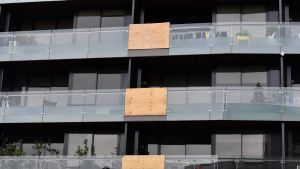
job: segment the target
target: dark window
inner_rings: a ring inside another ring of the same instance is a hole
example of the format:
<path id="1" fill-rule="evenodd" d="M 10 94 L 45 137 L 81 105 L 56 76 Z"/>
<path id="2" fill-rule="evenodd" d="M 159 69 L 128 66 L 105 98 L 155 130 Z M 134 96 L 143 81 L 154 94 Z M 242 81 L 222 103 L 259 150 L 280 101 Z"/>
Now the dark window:
<path id="1" fill-rule="evenodd" d="M 73 74 L 73 78 L 72 89 L 75 90 L 92 90 L 96 89 L 97 75 L 97 73 L 75 73 Z"/>
<path id="2" fill-rule="evenodd" d="M 98 78 L 97 89 L 121 89 L 122 87 L 122 74 L 98 74 Z"/>

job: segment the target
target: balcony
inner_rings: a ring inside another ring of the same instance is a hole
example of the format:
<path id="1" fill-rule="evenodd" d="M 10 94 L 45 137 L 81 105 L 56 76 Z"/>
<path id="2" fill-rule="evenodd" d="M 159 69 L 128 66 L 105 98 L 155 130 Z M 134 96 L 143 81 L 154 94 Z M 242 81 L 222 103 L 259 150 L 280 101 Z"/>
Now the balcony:
<path id="1" fill-rule="evenodd" d="M 127 28 L 112 28 L 108 29 L 102 28 L 97 29 L 85 29 L 42 31 L 11 32 L 4 32 L 0 34 L 0 61 L 9 61 L 32 60 L 42 60 L 65 59 L 95 58 L 116 57 L 127 57 L 128 32 Z"/>
<path id="2" fill-rule="evenodd" d="M 284 23 L 286 24 L 270 23 L 262 24 L 248 23 L 238 24 L 236 23 L 228 24 L 196 24 L 172 25 L 170 29 L 170 47 L 167 52 L 163 52 L 162 55 L 190 55 L 213 54 L 230 54 L 234 53 L 247 54 L 255 53 L 260 54 L 300 54 L 300 24 L 296 23 Z M 41 60 L 73 59 L 96 58 L 103 58 L 126 57 L 130 56 L 128 49 L 128 27 L 121 27 L 119 28 L 103 28 L 83 29 L 61 30 L 36 31 L 16 32 L 4 32 L 0 33 L 0 61 Z M 143 52 L 139 52 L 139 56 L 143 56 Z M 145 52 L 145 56 L 150 55 Z"/>
<path id="3" fill-rule="evenodd" d="M 208 88 L 169 88 L 167 96 L 167 112 L 165 117 L 158 120 L 167 121 L 197 121 L 220 120 L 266 121 L 300 121 L 300 89 L 292 88 L 232 88 Z M 1 93 L 0 97 L 1 105 L 0 109 L 2 118 L 2 123 L 51 123 L 74 122 L 120 122 L 133 120 L 125 117 L 124 113 L 125 107 L 125 90 L 99 90 L 97 91 L 63 91 L 29 92 L 15 92 Z M 149 120 L 148 117 L 142 117 L 134 120 Z"/>
<path id="4" fill-rule="evenodd" d="M 294 169 L 300 166 L 300 160 L 296 159 L 252 159 L 242 158 L 224 159 L 214 155 L 204 155 L 182 156 L 173 156 L 167 155 L 165 159 L 164 169 L 182 169 L 197 168 L 220 169 L 224 168 L 229 169 L 234 169 L 238 168 L 241 169 L 256 168 L 263 169 L 267 168 L 278 169 Z M 36 157 L 25 156 L 23 157 L 0 157 L 0 167 L 7 169 L 32 168 L 41 169 L 64 168 L 74 168 L 88 169 L 95 168 L 116 169 L 122 169 L 122 156 L 107 156 L 87 157 L 81 158 L 68 156 L 56 157 Z M 144 166 L 145 169 L 150 167 Z"/>

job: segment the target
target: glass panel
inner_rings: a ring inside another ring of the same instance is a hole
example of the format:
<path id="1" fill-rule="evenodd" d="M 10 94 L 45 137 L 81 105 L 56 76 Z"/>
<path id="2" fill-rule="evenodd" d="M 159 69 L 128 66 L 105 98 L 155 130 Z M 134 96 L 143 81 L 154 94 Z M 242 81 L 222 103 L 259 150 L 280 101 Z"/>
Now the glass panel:
<path id="1" fill-rule="evenodd" d="M 186 147 L 186 155 L 210 155 L 211 153 L 211 145 L 199 144 L 187 144 Z"/>
<path id="2" fill-rule="evenodd" d="M 97 81 L 97 73 L 75 73 L 73 74 L 72 83 L 72 89 L 75 90 L 92 90 L 96 89 Z"/>
<path id="3" fill-rule="evenodd" d="M 218 68 L 217 66 L 216 79 L 216 86 L 241 86 L 241 74 L 240 67 L 236 66 L 219 66 Z"/>
<path id="4" fill-rule="evenodd" d="M 209 156 L 195 155 L 188 156 L 174 155 L 167 155 L 166 158 L 166 169 L 217 169 L 216 160 L 217 162 L 216 157 L 208 155 Z"/>
<path id="5" fill-rule="evenodd" d="M 216 134 L 216 154 L 221 158 L 240 158 L 241 156 L 241 147 L 242 149 L 241 140 L 241 135 L 239 134 Z"/>
<path id="6" fill-rule="evenodd" d="M 242 22 L 266 22 L 267 18 L 266 9 L 265 5 L 243 5 L 242 7 L 241 18 Z"/>
<path id="7" fill-rule="evenodd" d="M 278 25 L 235 25 L 234 28 L 234 44 L 232 50 L 233 53 L 280 53 L 280 29 Z"/>
<path id="8" fill-rule="evenodd" d="M 174 25 L 171 30 L 170 40 L 171 44 L 170 50 L 169 51 L 170 55 L 174 55 L 193 54 L 209 54 L 211 49 L 211 31 L 210 26 L 192 25 Z"/>
<path id="9" fill-rule="evenodd" d="M 185 145 L 161 145 L 161 154 L 166 155 L 184 155 L 185 153 Z"/>
<path id="10" fill-rule="evenodd" d="M 285 160 L 284 165 L 284 169 L 299 169 L 300 167 L 300 160 Z"/>
<path id="11" fill-rule="evenodd" d="M 67 141 L 68 139 L 67 146 L 67 154 L 71 156 L 77 154 L 75 153 L 77 150 L 78 146 L 84 146 L 84 140 L 86 140 L 88 141 L 87 146 L 89 147 L 89 151 L 88 156 L 92 155 L 91 154 L 91 150 L 90 152 L 92 144 L 92 134 L 67 134 L 68 138 Z"/>
<path id="12" fill-rule="evenodd" d="M 158 155 L 159 151 L 158 152 L 159 148 L 159 145 L 157 144 L 148 144 L 147 147 L 148 147 L 148 151 L 149 155 Z"/>
<path id="13" fill-rule="evenodd" d="M 283 115 L 282 120 L 285 121 L 299 121 L 300 119 L 300 92 L 299 88 L 288 88 L 285 92 L 285 112 Z"/>
<path id="14" fill-rule="evenodd" d="M 209 120 L 210 93 L 206 90 L 202 88 L 202 90 L 198 90 L 195 88 L 191 89 L 169 89 L 168 94 L 168 109 L 167 120 Z"/>
<path id="15" fill-rule="evenodd" d="M 241 86 L 241 72 L 217 72 L 216 75 L 216 86 Z"/>
<path id="16" fill-rule="evenodd" d="M 5 117 L 4 122 L 7 123 L 17 123 L 42 122 L 43 104 L 44 100 L 44 96 L 42 93 L 36 92 L 37 93 L 32 92 L 29 94 L 21 94 L 15 93 L 17 94 L 9 94 L 7 98 L 7 106 L 5 110 Z"/>
<path id="17" fill-rule="evenodd" d="M 27 156 L 23 157 L 2 157 L 0 160 L 0 168 L 7 169 L 36 169 L 40 168 L 47 169 L 79 169 L 77 168 L 84 169 L 120 169 L 121 167 L 121 157 L 117 156 L 111 156 L 103 157 L 101 156 L 97 157 L 93 157 L 83 158 L 79 159 L 78 157 L 70 156 L 54 157 L 42 156 L 39 158 L 35 156 Z"/>
<path id="18" fill-rule="evenodd" d="M 279 90 L 273 89 L 275 90 L 269 89 L 271 88 L 266 89 L 259 87 L 255 88 L 251 88 L 235 89 L 227 90 L 226 95 L 227 101 L 226 110 L 224 114 L 224 119 L 229 120 L 268 120 L 277 121 L 275 120 L 281 121 L 281 112 L 280 112 L 283 99 L 281 94 L 280 94 Z"/>
<path id="19" fill-rule="evenodd" d="M 287 53 L 295 54 L 299 54 L 300 50 L 300 25 L 296 24 L 294 25 L 283 25 L 282 28 L 283 35 L 282 42 L 283 42 L 282 51 L 283 51 Z"/>
<path id="20" fill-rule="evenodd" d="M 36 31 L 32 32 L 27 31 L 29 32 L 16 32 L 15 35 L 15 44 L 13 51 L 12 60 L 39 60 L 48 59 L 49 57 L 50 40 L 51 32 L 49 31 Z"/>
<path id="21" fill-rule="evenodd" d="M 253 135 L 255 134 L 250 135 L 251 134 L 247 135 L 242 135 L 242 144 L 243 158 L 260 158 L 260 159 L 264 158 L 265 152 L 264 153 L 265 147 L 265 138 L 263 134 L 259 134 Z"/>
<path id="22" fill-rule="evenodd" d="M 0 95 L 0 122 L 1 124 L 4 120 L 5 116 L 5 110 L 7 106 L 6 95 Z"/>
<path id="23" fill-rule="evenodd" d="M 73 30 L 57 30 L 53 31 L 52 37 L 51 40 L 51 48 L 50 59 L 58 59 L 79 58 L 87 58 L 88 47 L 89 35 L 89 29 L 75 29 Z"/>
<path id="24" fill-rule="evenodd" d="M 38 159 L 36 158 L 22 157 L 4 157 L 6 158 L 1 158 L 0 162 L 1 160 L 0 168 L 16 169 L 31 168 L 31 169 L 38 168 Z"/>
<path id="25" fill-rule="evenodd" d="M 231 53 L 232 42 L 233 36 L 233 26 L 231 25 L 214 25 L 212 31 L 213 36 L 212 41 L 212 53 Z"/>
<path id="26" fill-rule="evenodd" d="M 44 109 L 45 113 L 43 121 L 46 122 L 81 122 L 82 120 L 83 107 L 84 99 L 84 94 L 82 93 L 70 93 L 64 92 L 66 93 L 52 93 L 46 94 L 45 99 L 45 105 Z"/>
<path id="27" fill-rule="evenodd" d="M 77 28 L 96 28 L 100 27 L 100 19 L 101 21 L 100 11 L 80 11 L 77 18 Z"/>
<path id="28" fill-rule="evenodd" d="M 1 32 L 0 35 L 0 61 L 9 61 L 11 58 L 11 54 L 13 47 L 15 44 L 15 42 L 13 37 L 13 33 Z"/>
<path id="29" fill-rule="evenodd" d="M 80 168 L 79 166 L 81 162 L 78 158 L 78 157 L 71 156 L 69 157 L 48 157 L 50 156 L 44 157 L 42 156 L 40 160 L 40 163 L 44 165 L 41 166 L 45 169 L 59 169 L 76 168 Z"/>
<path id="30" fill-rule="evenodd" d="M 118 135 L 104 135 L 100 134 L 102 135 L 94 135 L 94 143 L 95 155 L 117 155 L 118 151 Z"/>
<path id="31" fill-rule="evenodd" d="M 107 29 L 103 28 L 101 29 L 92 29 L 91 31 L 91 35 L 89 44 L 90 50 L 88 58 L 119 57 L 126 57 L 128 53 L 128 32 L 127 28 L 111 28 Z"/>
<path id="32" fill-rule="evenodd" d="M 210 111 L 210 119 L 213 120 L 222 120 L 224 117 L 223 118 L 224 114 L 225 92 L 221 89 L 213 89 L 213 90 L 211 94 L 211 105 L 212 109 Z"/>
<path id="33" fill-rule="evenodd" d="M 238 165 L 240 169 L 252 168 L 259 169 L 282 169 L 282 165 L 280 160 L 244 160 L 244 159 L 239 161 Z"/>
<path id="34" fill-rule="evenodd" d="M 218 164 L 217 165 L 219 169 L 238 169 L 238 163 L 237 159 L 220 159 L 219 157 L 218 162 Z"/>
<path id="35" fill-rule="evenodd" d="M 124 93 L 123 91 L 115 90 L 117 91 L 111 90 L 113 91 L 106 91 L 102 92 L 100 91 L 96 93 L 87 93 L 86 95 L 86 99 L 84 109 L 85 114 L 83 120 L 86 121 L 122 121 L 123 119 L 124 105 Z"/>
<path id="36" fill-rule="evenodd" d="M 101 27 L 119 27 L 124 26 L 125 22 L 125 16 L 103 16 L 101 22 Z"/>
<path id="37" fill-rule="evenodd" d="M 242 86 L 250 86 L 254 87 L 259 82 L 261 86 L 267 86 L 268 82 L 268 74 L 265 67 L 263 66 L 245 66 L 244 68 L 243 66 L 242 79 Z"/>
<path id="38" fill-rule="evenodd" d="M 121 159 L 114 158 L 110 158 L 110 156 L 106 157 L 108 158 L 92 158 L 94 157 L 88 158 L 84 158 L 81 162 L 80 169 L 118 169 L 122 168 L 121 165 Z"/>
<path id="39" fill-rule="evenodd" d="M 240 22 L 241 18 L 241 7 L 238 5 L 225 5 L 223 6 L 218 6 L 217 8 L 216 17 L 216 21 L 217 23 L 228 22 Z"/>
<path id="40" fill-rule="evenodd" d="M 122 87 L 122 74 L 98 74 L 98 78 L 97 89 L 121 89 Z"/>

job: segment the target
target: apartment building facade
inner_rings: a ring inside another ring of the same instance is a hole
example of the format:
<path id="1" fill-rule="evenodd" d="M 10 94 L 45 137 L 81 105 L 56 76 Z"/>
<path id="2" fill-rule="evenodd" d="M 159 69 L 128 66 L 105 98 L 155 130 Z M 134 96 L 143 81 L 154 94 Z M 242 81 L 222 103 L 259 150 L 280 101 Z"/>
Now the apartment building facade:
<path id="1" fill-rule="evenodd" d="M 133 169 L 138 168 L 210 168 L 243 169 L 262 168 L 291 169 L 300 167 L 300 122 L 300 72 L 298 56 L 300 52 L 300 15 L 297 8 L 300 4 L 297 0 L 228 0 L 192 1 L 169 0 L 163 1 L 149 0 L 1 0 L 0 5 L 0 75 L 1 147 L 0 168 L 20 168 L 30 161 L 31 168 L 39 168 L 40 161 L 47 163 L 50 158 L 58 163 L 60 168 L 111 168 Z M 23 152 L 21 157 L 11 157 L 5 150 L 15 143 Z M 37 155 L 36 145 L 41 142 L 50 144 L 58 152 L 54 155 L 45 147 L 41 148 L 42 154 Z M 78 146 L 82 146 L 85 139 L 87 143 L 88 151 L 78 162 Z M 84 167 L 84 161 L 94 163 Z"/>

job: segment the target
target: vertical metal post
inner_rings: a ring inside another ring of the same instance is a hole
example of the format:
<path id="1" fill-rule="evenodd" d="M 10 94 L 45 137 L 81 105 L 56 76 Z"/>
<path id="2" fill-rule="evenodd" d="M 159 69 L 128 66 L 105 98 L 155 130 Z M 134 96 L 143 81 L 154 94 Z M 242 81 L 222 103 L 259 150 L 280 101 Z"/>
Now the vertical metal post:
<path id="1" fill-rule="evenodd" d="M 128 72 L 127 83 L 127 87 L 130 88 L 131 86 L 131 81 L 132 67 L 132 59 L 130 58 L 128 62 Z"/>
<path id="2" fill-rule="evenodd" d="M 137 77 L 137 87 L 140 88 L 141 88 L 142 84 L 142 68 L 140 67 L 138 68 Z"/>
<path id="3" fill-rule="evenodd" d="M 135 12 L 136 0 L 132 0 L 132 15 L 131 24 L 132 24 L 136 23 L 134 22 L 135 18 Z"/>
<path id="4" fill-rule="evenodd" d="M 127 153 L 127 146 L 128 132 L 128 123 L 125 123 L 124 128 L 125 126 L 124 131 L 124 139 L 123 146 L 125 147 L 122 147 L 122 150 L 123 154 L 121 155 L 126 155 Z"/>
<path id="5" fill-rule="evenodd" d="M 2 68 L 0 71 L 0 91 L 3 91 L 3 83 L 4 79 L 3 81 L 4 77 L 4 71 Z"/>
<path id="6" fill-rule="evenodd" d="M 279 2 L 279 7 L 278 5 L 279 9 L 279 22 L 281 25 L 283 17 L 283 13 L 282 0 L 279 0 L 278 4 Z"/>
<path id="7" fill-rule="evenodd" d="M 284 78 L 285 80 L 284 75 L 284 54 L 282 53 L 280 57 L 280 86 L 283 87 L 284 87 Z"/>
<path id="8" fill-rule="evenodd" d="M 140 131 L 136 130 L 134 136 L 134 155 L 138 155 L 138 151 L 139 139 L 139 132 Z"/>
<path id="9" fill-rule="evenodd" d="M 5 29 L 4 27 L 5 30 L 4 31 L 8 32 L 10 27 L 10 23 L 11 15 L 10 11 L 9 11 L 6 16 L 5 21 Z"/>
<path id="10" fill-rule="evenodd" d="M 285 124 L 283 121 L 281 124 L 281 129 L 282 143 L 282 169 L 284 169 L 285 155 L 286 157 L 285 152 Z"/>

